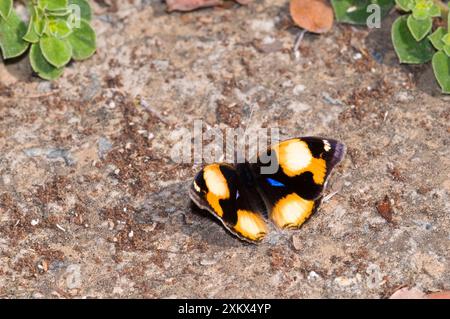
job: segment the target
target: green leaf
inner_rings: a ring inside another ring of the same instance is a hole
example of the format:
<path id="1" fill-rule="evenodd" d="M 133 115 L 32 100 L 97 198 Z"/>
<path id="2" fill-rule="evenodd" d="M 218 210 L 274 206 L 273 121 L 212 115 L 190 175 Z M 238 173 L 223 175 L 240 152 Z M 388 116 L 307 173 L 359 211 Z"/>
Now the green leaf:
<path id="1" fill-rule="evenodd" d="M 80 28 L 75 28 L 72 33 L 68 38 L 73 50 L 73 58 L 76 60 L 82 60 L 90 57 L 95 52 L 96 48 L 96 36 L 95 32 L 86 20 L 80 20 Z"/>
<path id="2" fill-rule="evenodd" d="M 59 10 L 64 9 L 66 8 L 68 4 L 68 0 L 38 0 L 38 4 L 41 9 L 54 10 Z"/>
<path id="3" fill-rule="evenodd" d="M 37 7 L 34 7 L 34 12 L 32 17 L 33 21 L 34 31 L 40 36 L 43 34 L 45 26 L 45 21 L 44 11 L 41 9 Z"/>
<path id="4" fill-rule="evenodd" d="M 368 17 L 373 13 L 371 12 L 367 12 L 367 7 L 371 4 L 376 4 L 380 6 L 381 10 L 381 16 L 384 17 L 390 10 L 395 4 L 395 0 L 362 0 L 358 1 L 352 0 L 331 0 L 332 5 L 335 13 L 336 19 L 339 22 L 345 23 L 365 25 L 367 22 Z"/>
<path id="5" fill-rule="evenodd" d="M 92 13 L 91 8 L 88 1 L 86 0 L 69 0 L 69 9 L 71 8 L 70 5 L 75 5 L 79 7 L 80 9 L 81 19 L 83 19 L 87 21 L 91 21 L 92 17 Z M 76 12 L 71 12 L 74 13 Z"/>
<path id="6" fill-rule="evenodd" d="M 391 31 L 391 35 L 394 48 L 399 59 L 401 64 L 402 63 L 419 64 L 428 62 L 432 59 L 434 50 L 432 45 L 428 39 L 426 38 L 418 42 L 414 38 L 410 32 L 407 25 L 407 17 L 401 16 L 393 23 Z"/>
<path id="7" fill-rule="evenodd" d="M 67 37 L 71 34 L 72 30 L 72 29 L 66 21 L 62 19 L 49 18 L 47 21 L 46 29 L 46 33 L 59 39 L 63 39 Z"/>
<path id="8" fill-rule="evenodd" d="M 67 40 L 62 40 L 52 36 L 45 36 L 41 38 L 39 43 L 42 53 L 45 58 L 49 63 L 57 68 L 60 68 L 66 65 L 70 60 L 72 56 L 72 48 L 70 44 Z"/>
<path id="9" fill-rule="evenodd" d="M 430 8 L 429 15 L 432 17 L 440 17 L 441 15 L 441 10 L 436 4 L 432 4 L 434 5 Z"/>
<path id="10" fill-rule="evenodd" d="M 0 18 L 0 47 L 4 59 L 16 57 L 22 55 L 27 49 L 30 44 L 22 39 L 27 30 L 27 25 L 19 18 L 14 10 L 12 10 L 9 15 L 7 19 Z"/>
<path id="11" fill-rule="evenodd" d="M 439 51 L 434 54 L 432 61 L 433 70 L 436 78 L 441 88 L 443 93 L 450 94 L 450 57 L 443 52 Z"/>
<path id="12" fill-rule="evenodd" d="M 417 20 L 421 20 L 426 19 L 430 17 L 433 17 L 440 16 L 440 8 L 432 1 L 434 0 L 415 0 L 415 4 L 412 10 L 413 10 L 413 15 Z"/>
<path id="13" fill-rule="evenodd" d="M 13 1 L 11 0 L 0 0 L 0 17 L 4 19 L 7 19 L 12 9 Z"/>
<path id="14" fill-rule="evenodd" d="M 411 7 L 413 4 L 413 0 L 395 0 L 396 3 L 399 8 L 404 11 L 407 12 L 411 11 Z"/>
<path id="15" fill-rule="evenodd" d="M 449 45 L 450 45 L 450 32 L 446 34 L 441 38 L 441 39 L 444 44 Z"/>
<path id="16" fill-rule="evenodd" d="M 441 27 L 437 28 L 432 34 L 428 36 L 428 38 L 436 49 L 438 50 L 442 50 L 444 46 L 444 41 L 443 43 L 442 39 L 446 33 L 445 29 Z"/>
<path id="17" fill-rule="evenodd" d="M 30 20 L 28 26 L 27 32 L 23 37 L 24 40 L 31 43 L 36 43 L 38 42 L 40 37 L 38 33 L 36 32 L 34 24 L 35 23 L 35 19 L 33 15 Z"/>
<path id="18" fill-rule="evenodd" d="M 64 68 L 57 68 L 47 62 L 47 61 L 43 55 L 41 50 L 39 44 L 31 44 L 31 48 L 29 57 L 32 68 L 41 78 L 48 80 L 53 80 L 59 77 L 63 72 Z"/>
<path id="19" fill-rule="evenodd" d="M 447 45 L 444 45 L 443 49 L 446 54 L 446 55 L 450 57 L 450 45 L 446 44 Z"/>
<path id="20" fill-rule="evenodd" d="M 407 20 L 407 24 L 410 31 L 416 41 L 420 41 L 431 31 L 432 27 L 432 19 L 433 18 L 429 17 L 426 19 L 422 20 L 418 20 L 413 17 L 413 15 L 409 15 Z"/>

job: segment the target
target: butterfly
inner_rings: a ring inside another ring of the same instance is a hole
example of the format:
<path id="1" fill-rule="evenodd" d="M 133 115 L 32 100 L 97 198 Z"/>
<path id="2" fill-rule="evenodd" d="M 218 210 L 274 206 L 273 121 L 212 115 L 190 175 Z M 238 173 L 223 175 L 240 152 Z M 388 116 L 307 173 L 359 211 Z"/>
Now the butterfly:
<path id="1" fill-rule="evenodd" d="M 301 137 L 285 140 L 273 146 L 259 155 L 254 163 L 246 162 L 232 165 L 225 163 L 215 163 L 207 165 L 196 175 L 189 190 L 190 198 L 200 208 L 208 211 L 220 221 L 226 229 L 241 239 L 253 243 L 258 243 L 268 234 L 268 219 L 278 228 L 285 229 L 298 229 L 320 206 L 324 190 L 331 172 L 336 165 L 341 162 L 345 154 L 345 145 L 337 140 L 317 137 Z"/>

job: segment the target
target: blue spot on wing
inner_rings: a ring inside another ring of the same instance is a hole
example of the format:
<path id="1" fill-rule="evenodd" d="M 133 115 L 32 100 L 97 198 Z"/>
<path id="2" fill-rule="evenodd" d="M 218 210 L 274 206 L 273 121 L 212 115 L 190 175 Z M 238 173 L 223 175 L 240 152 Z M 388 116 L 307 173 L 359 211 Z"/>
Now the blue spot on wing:
<path id="1" fill-rule="evenodd" d="M 286 186 L 282 183 L 276 180 L 270 178 L 266 178 L 267 182 L 272 186 L 277 187 L 284 187 Z"/>

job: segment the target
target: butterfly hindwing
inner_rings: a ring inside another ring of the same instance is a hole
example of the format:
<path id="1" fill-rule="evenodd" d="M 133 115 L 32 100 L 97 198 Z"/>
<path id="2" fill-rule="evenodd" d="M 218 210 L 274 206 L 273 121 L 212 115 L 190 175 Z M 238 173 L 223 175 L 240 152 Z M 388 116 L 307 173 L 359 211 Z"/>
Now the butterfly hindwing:
<path id="1" fill-rule="evenodd" d="M 265 158 L 269 157 L 276 163 L 271 163 L 276 169 L 269 173 L 264 173 L 261 169 L 265 165 L 258 159 L 257 163 L 252 164 L 252 171 L 261 194 L 268 208 L 271 220 L 280 228 L 298 228 L 315 212 L 320 204 L 322 193 L 326 185 L 327 180 L 334 166 L 342 160 L 345 152 L 345 145 L 335 140 L 312 137 L 301 137 L 287 140 L 279 143 L 267 151 Z"/>
<path id="2" fill-rule="evenodd" d="M 190 190 L 190 195 L 193 201 L 200 207 L 207 210 L 220 220 L 227 229 L 240 238 L 252 242 L 257 242 L 263 239 L 267 232 L 267 226 L 262 216 L 263 211 L 258 204 L 261 200 L 255 188 L 251 186 L 252 181 L 248 179 L 242 166 L 234 167 L 227 164 L 211 164 L 204 167 L 196 176 Z"/>

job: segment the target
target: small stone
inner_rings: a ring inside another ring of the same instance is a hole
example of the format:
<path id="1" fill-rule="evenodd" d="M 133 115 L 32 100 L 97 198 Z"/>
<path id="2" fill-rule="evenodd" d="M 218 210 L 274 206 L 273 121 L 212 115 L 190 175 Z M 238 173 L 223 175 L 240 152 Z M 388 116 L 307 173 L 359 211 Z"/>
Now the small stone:
<path id="1" fill-rule="evenodd" d="M 305 86 L 301 84 L 296 85 L 293 89 L 293 93 L 294 95 L 298 95 L 303 92 L 305 91 Z"/>
<path id="2" fill-rule="evenodd" d="M 408 102 L 413 100 L 413 98 L 408 92 L 402 91 L 403 92 L 398 92 L 394 97 L 397 102 Z"/>
<path id="3" fill-rule="evenodd" d="M 322 92 L 322 96 L 325 102 L 332 105 L 337 105 L 341 106 L 344 104 L 339 99 L 335 99 L 331 97 L 329 93 L 325 92 Z"/>
<path id="4" fill-rule="evenodd" d="M 23 150 L 25 154 L 26 155 L 30 157 L 34 157 L 42 155 L 43 151 L 41 148 L 29 148 L 24 150 Z"/>
<path id="5" fill-rule="evenodd" d="M 61 149 L 55 148 L 56 149 L 51 149 L 47 150 L 47 154 L 46 155 L 48 159 L 56 159 L 60 158 L 64 160 L 65 164 L 68 166 L 73 166 L 75 163 L 69 151 L 65 149 Z"/>
<path id="6" fill-rule="evenodd" d="M 82 100 L 86 102 L 86 101 L 90 101 L 100 92 L 101 88 L 101 83 L 99 78 L 96 74 L 92 73 L 90 75 L 90 80 L 89 84 L 83 87 L 81 91 L 82 93 Z"/>
<path id="7" fill-rule="evenodd" d="M 119 295 L 123 293 L 123 289 L 120 287 L 114 287 L 113 290 L 113 294 L 119 294 Z"/>
<path id="8" fill-rule="evenodd" d="M 253 20 L 251 23 L 251 29 L 255 30 L 253 31 L 266 32 L 271 32 L 275 27 L 274 21 L 272 20 Z"/>
<path id="9" fill-rule="evenodd" d="M 285 81 L 280 85 L 284 88 L 289 88 L 293 86 L 293 82 L 291 80 L 287 80 Z"/>
<path id="10" fill-rule="evenodd" d="M 76 289 L 81 288 L 81 281 L 82 283 L 81 276 L 81 269 L 80 265 L 76 264 L 72 264 L 67 267 L 66 272 L 67 275 L 66 280 L 66 284 L 68 289 Z"/>
<path id="11" fill-rule="evenodd" d="M 208 266 L 213 265 L 217 263 L 217 260 L 209 259 L 205 259 L 203 260 L 202 261 L 201 259 L 200 264 L 204 266 Z"/>
<path id="12" fill-rule="evenodd" d="M 112 144 L 108 139 L 104 137 L 100 137 L 98 141 L 98 155 L 100 159 L 104 159 L 107 154 L 112 148 Z"/>
<path id="13" fill-rule="evenodd" d="M 314 271 L 310 271 L 307 278 L 309 280 L 314 280 L 319 279 L 322 277 Z"/>
<path id="14" fill-rule="evenodd" d="M 31 225 L 34 226 L 38 225 L 39 223 L 39 219 L 34 219 L 32 220 L 31 221 Z"/>
<path id="15" fill-rule="evenodd" d="M 360 60 L 362 58 L 362 54 L 358 52 L 359 53 L 354 54 L 353 59 L 356 60 Z"/>
<path id="16" fill-rule="evenodd" d="M 133 238 L 134 234 L 133 230 L 131 230 L 128 234 L 128 236 L 129 238 Z"/>
<path id="17" fill-rule="evenodd" d="M 154 66 L 157 71 L 164 71 L 168 69 L 169 65 L 169 61 L 165 60 L 156 60 L 152 61 L 152 63 L 153 67 Z"/>
<path id="18" fill-rule="evenodd" d="M 354 282 L 355 281 L 351 278 L 346 277 L 344 276 L 340 276 L 335 278 L 334 282 L 341 287 L 347 287 L 353 284 Z"/>
<path id="19" fill-rule="evenodd" d="M 48 264 L 46 260 L 43 260 L 38 266 L 38 268 L 42 270 L 43 272 L 47 272 L 49 267 L 48 268 Z"/>
<path id="20" fill-rule="evenodd" d="M 295 250 L 299 251 L 303 249 L 303 242 L 298 234 L 294 234 L 292 237 L 292 243 Z"/>
<path id="21" fill-rule="evenodd" d="M 43 81 L 39 83 L 37 87 L 38 92 L 43 93 L 48 93 L 52 91 L 52 82 L 47 81 Z"/>

